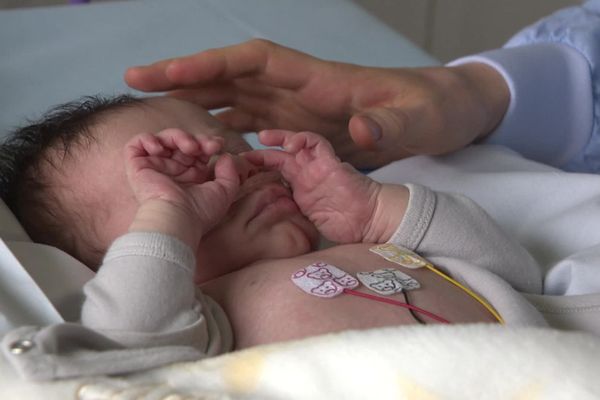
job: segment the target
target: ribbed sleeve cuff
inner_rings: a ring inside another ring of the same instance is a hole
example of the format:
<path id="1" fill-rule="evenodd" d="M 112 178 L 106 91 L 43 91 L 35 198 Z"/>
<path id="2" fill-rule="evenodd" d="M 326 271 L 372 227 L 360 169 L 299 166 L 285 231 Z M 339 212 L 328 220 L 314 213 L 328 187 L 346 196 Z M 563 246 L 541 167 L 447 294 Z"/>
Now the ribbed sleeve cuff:
<path id="1" fill-rule="evenodd" d="M 125 256 L 144 256 L 157 258 L 178 264 L 190 272 L 194 272 L 195 264 L 195 256 L 191 248 L 181 241 L 174 237 L 160 233 L 152 232 L 130 232 L 116 239 L 108 250 L 104 260 L 105 263 L 113 259 Z"/>
<path id="2" fill-rule="evenodd" d="M 418 247 L 424 236 L 429 226 L 434 213 L 436 204 L 435 193 L 423 186 L 412 184 L 404 185 L 409 189 L 410 195 L 408 205 L 405 214 L 401 223 L 393 234 L 388 242 L 401 246 L 410 250 L 414 250 Z"/>
<path id="3" fill-rule="evenodd" d="M 527 158 L 558 167 L 563 166 L 584 148 L 591 136 L 593 124 L 593 105 L 591 76 L 589 64 L 581 53 L 565 45 L 549 43 L 541 43 L 517 47 L 500 49 L 458 59 L 447 65 L 454 66 L 469 63 L 484 63 L 496 69 L 505 79 L 510 89 L 511 99 L 507 112 L 498 128 L 487 137 L 486 143 L 504 145 L 520 153 Z"/>

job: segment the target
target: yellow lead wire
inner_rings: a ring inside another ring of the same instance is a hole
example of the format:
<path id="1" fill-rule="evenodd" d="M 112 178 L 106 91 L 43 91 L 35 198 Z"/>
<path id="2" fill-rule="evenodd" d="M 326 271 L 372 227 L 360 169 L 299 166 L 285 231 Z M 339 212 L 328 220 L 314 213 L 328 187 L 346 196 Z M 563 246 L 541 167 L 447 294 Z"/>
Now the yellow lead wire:
<path id="1" fill-rule="evenodd" d="M 500 324 L 504 324 L 504 320 L 492 306 L 471 290 L 434 267 L 432 264 L 426 263 L 428 264 L 423 265 L 430 270 L 461 289 L 476 300 L 483 306 L 497 319 Z"/>

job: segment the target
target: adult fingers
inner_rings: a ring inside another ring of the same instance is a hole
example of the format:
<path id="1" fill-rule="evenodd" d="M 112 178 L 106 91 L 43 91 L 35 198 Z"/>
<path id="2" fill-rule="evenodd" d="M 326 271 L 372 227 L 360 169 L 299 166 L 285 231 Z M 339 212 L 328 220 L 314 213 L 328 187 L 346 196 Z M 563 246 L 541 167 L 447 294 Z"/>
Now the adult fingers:
<path id="1" fill-rule="evenodd" d="M 196 88 L 189 88 L 179 89 L 168 92 L 169 96 L 174 97 L 194 103 L 208 110 L 228 107 L 234 105 L 238 96 L 238 89 L 229 84 L 217 84 L 204 87 Z"/>
<path id="2" fill-rule="evenodd" d="M 437 111 L 430 104 L 424 103 L 393 108 L 376 108 L 367 110 L 357 115 L 353 116 L 349 124 L 349 128 L 352 138 L 357 145 L 365 149 L 376 150 L 385 150 L 387 154 L 393 153 L 395 160 L 416 154 L 442 154 L 458 148 L 453 141 L 447 139 L 452 138 L 449 132 L 453 128 L 448 126 L 441 112 Z M 462 146 L 466 145 L 470 141 L 465 141 Z"/>
<path id="3" fill-rule="evenodd" d="M 172 60 L 165 69 L 165 74 L 171 82 L 181 86 L 195 84 L 204 84 L 219 81 L 230 81 L 238 78 L 252 76 L 262 76 L 267 84 L 280 87 L 295 88 L 304 84 L 311 71 L 307 66 L 318 59 L 308 55 L 263 39 L 253 39 L 243 43 L 221 48 L 207 50 L 193 55 Z"/>
<path id="4" fill-rule="evenodd" d="M 211 49 L 191 55 L 157 62 L 147 66 L 130 67 L 125 74 L 126 83 L 136 89 L 144 91 L 164 91 L 182 88 L 192 85 L 201 85 L 218 81 L 229 81 L 241 77 L 257 75 L 264 75 L 268 84 L 290 88 L 296 88 L 304 84 L 311 72 L 307 66 L 318 59 L 308 55 L 262 39 L 254 39 L 243 43 L 216 49 Z"/>
<path id="5" fill-rule="evenodd" d="M 125 82 L 131 87 L 138 90 L 147 92 L 168 90 L 173 87 L 173 83 L 166 76 L 165 71 L 167 67 L 173 59 L 165 59 L 146 66 L 137 66 L 128 68 L 124 75 Z"/>
<path id="6" fill-rule="evenodd" d="M 215 117 L 231 129 L 238 132 L 255 132 L 262 129 L 267 126 L 266 122 L 261 116 L 234 108 L 216 113 Z"/>
<path id="7" fill-rule="evenodd" d="M 422 148 L 427 136 L 431 134 L 430 130 L 432 125 L 430 119 L 418 109 L 387 108 L 383 107 L 366 110 L 352 117 L 349 123 L 349 131 L 354 142 L 360 147 L 367 150 L 385 150 L 388 154 L 393 152 L 396 160 L 410 155 L 422 153 Z"/>
<path id="8" fill-rule="evenodd" d="M 125 74 L 125 80 L 131 87 L 144 91 L 163 91 L 186 87 L 188 85 L 192 85 L 212 82 L 218 80 L 230 80 L 242 76 L 260 73 L 266 66 L 268 53 L 267 46 L 262 45 L 261 41 L 256 40 L 216 49 L 211 49 L 187 56 L 164 60 L 145 66 L 130 67 Z"/>
<path id="9" fill-rule="evenodd" d="M 400 137 L 406 129 L 407 123 L 407 117 L 401 110 L 390 108 L 374 108 L 353 116 L 349 123 L 349 128 L 350 134 L 353 140 L 358 146 L 368 149 L 374 149 L 380 141 L 389 136 Z"/>

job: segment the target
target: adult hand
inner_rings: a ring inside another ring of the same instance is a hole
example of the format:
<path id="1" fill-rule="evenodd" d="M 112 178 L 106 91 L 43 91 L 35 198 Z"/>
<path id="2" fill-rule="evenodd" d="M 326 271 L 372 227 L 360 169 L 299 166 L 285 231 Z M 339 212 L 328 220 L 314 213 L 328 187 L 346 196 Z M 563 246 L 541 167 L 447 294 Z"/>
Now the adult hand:
<path id="1" fill-rule="evenodd" d="M 170 91 L 171 95 L 191 100 L 208 109 L 229 108 L 217 117 L 237 131 L 257 131 L 270 128 L 316 131 L 327 137 L 341 158 L 360 168 L 373 168 L 413 154 L 441 154 L 461 148 L 493 130 L 503 116 L 509 101 L 508 89 L 502 77 L 493 69 L 482 64 L 471 64 L 450 68 L 373 68 L 322 60 L 268 41 L 255 39 L 238 45 L 205 51 L 190 56 L 165 60 L 146 66 L 130 68 L 124 77 L 131 87 L 145 91 Z"/>

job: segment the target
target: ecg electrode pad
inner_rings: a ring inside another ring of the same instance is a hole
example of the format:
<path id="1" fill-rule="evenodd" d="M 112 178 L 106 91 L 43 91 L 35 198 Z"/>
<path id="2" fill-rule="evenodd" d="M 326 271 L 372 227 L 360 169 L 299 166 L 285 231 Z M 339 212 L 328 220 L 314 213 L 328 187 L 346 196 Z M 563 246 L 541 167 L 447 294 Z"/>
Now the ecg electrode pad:
<path id="1" fill-rule="evenodd" d="M 339 295 L 346 289 L 351 289 L 356 288 L 359 284 L 358 280 L 344 271 L 332 265 L 322 262 L 316 262 L 306 267 L 302 268 L 294 273 L 291 278 L 294 283 L 306 293 L 320 297 L 330 298 Z"/>
<path id="2" fill-rule="evenodd" d="M 369 289 L 381 295 L 390 295 L 401 292 L 404 290 L 412 290 L 420 288 L 420 285 L 418 281 L 406 274 L 396 269 L 389 268 L 368 272 L 358 272 L 357 275 L 358 280 Z"/>
<path id="3" fill-rule="evenodd" d="M 372 252 L 381 256 L 387 260 L 410 269 L 420 268 L 426 266 L 431 265 L 426 259 L 411 251 L 391 243 L 387 243 L 374 246 L 369 249 Z"/>

